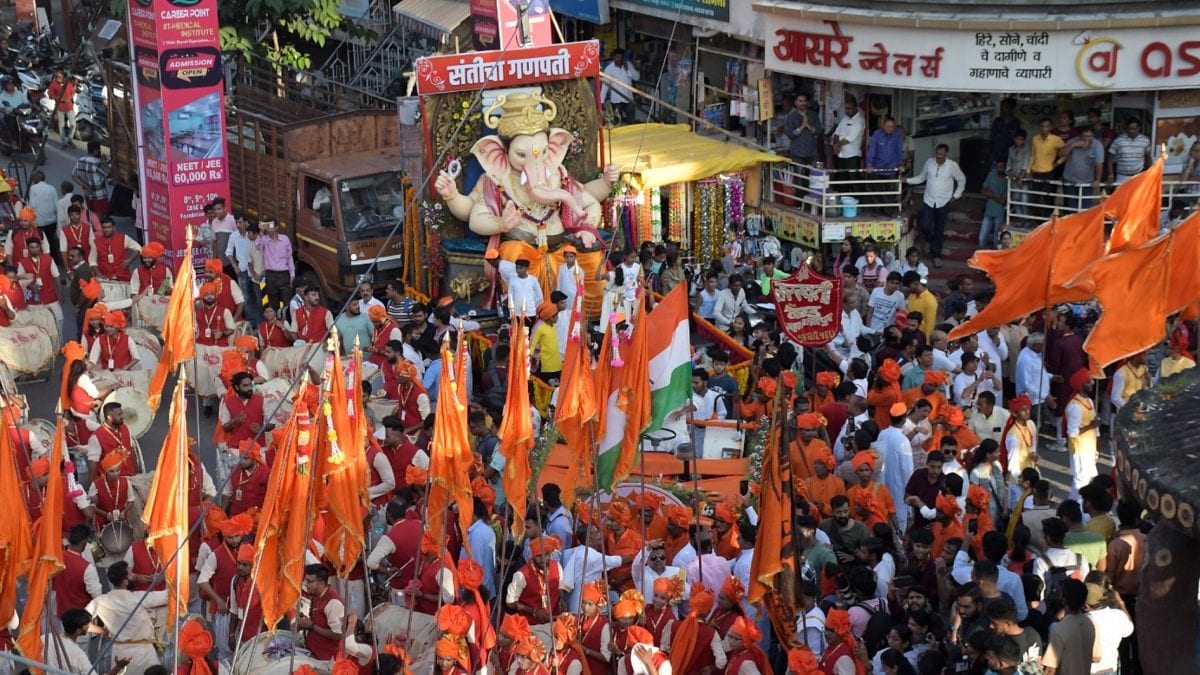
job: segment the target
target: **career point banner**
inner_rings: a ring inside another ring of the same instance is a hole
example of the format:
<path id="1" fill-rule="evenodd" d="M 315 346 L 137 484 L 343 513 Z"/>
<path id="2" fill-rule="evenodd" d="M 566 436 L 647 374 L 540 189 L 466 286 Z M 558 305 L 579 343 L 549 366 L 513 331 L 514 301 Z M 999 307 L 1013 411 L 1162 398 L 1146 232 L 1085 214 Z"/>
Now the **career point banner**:
<path id="1" fill-rule="evenodd" d="M 183 258 L 188 224 L 195 230 L 204 222 L 204 206 L 218 197 L 229 198 L 229 183 L 224 116 L 224 94 L 216 0 L 130 0 L 128 5 L 130 41 L 133 53 L 133 90 L 138 136 L 144 216 L 149 239 L 162 242 L 173 262 Z M 192 252 L 197 264 L 202 264 L 207 252 L 198 248 Z"/>

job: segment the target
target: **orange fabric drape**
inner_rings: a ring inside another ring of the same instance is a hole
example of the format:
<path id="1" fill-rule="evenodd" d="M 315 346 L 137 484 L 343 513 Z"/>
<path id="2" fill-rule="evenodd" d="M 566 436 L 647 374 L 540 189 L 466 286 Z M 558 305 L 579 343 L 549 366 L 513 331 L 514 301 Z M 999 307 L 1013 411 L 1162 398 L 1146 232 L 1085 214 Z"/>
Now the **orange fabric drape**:
<path id="1" fill-rule="evenodd" d="M 167 625 L 174 626 L 177 618 L 187 613 L 187 604 L 190 591 L 189 548 L 189 519 L 187 498 L 189 482 L 189 444 L 186 417 L 185 379 L 181 372 L 173 397 L 169 413 L 169 425 L 142 517 L 147 529 L 147 542 L 164 566 L 164 576 L 168 592 Z"/>
<path id="2" fill-rule="evenodd" d="M 951 331 L 950 338 L 955 339 L 1001 325 L 1055 303 L 1084 301 L 1090 297 L 1084 290 L 1066 287 L 1072 279 L 1103 254 L 1104 205 L 1098 205 L 1090 209 L 1042 224 L 1013 249 L 977 251 L 968 263 L 971 267 L 985 272 L 996 286 L 996 292 L 991 302 L 975 316 Z"/>
<path id="3" fill-rule="evenodd" d="M 634 329 L 629 343 L 622 353 L 625 363 L 616 376 L 620 378 L 616 406 L 625 413 L 624 437 L 620 447 L 620 452 L 612 473 L 610 487 L 624 481 L 631 473 L 637 459 L 642 434 L 652 421 L 651 410 L 649 372 L 649 345 L 648 334 L 653 328 L 647 318 L 646 305 L 647 298 L 643 291 L 633 318 Z M 601 474 L 601 487 L 605 487 L 607 477 Z"/>
<path id="4" fill-rule="evenodd" d="M 501 477 L 504 493 L 512 508 L 512 534 L 519 538 L 523 532 L 531 471 L 529 456 L 535 442 L 531 415 L 524 412 L 530 408 L 529 389 L 528 331 L 520 317 L 514 317 L 511 326 L 510 350 L 508 364 L 508 381 L 505 405 L 506 411 L 499 430 L 500 440 L 498 450 L 505 459 L 505 466 Z"/>
<path id="5" fill-rule="evenodd" d="M 569 507 L 575 501 L 576 489 L 592 471 L 592 438 L 594 434 L 594 424 L 598 415 L 595 376 L 587 344 L 582 336 L 577 340 L 569 339 L 565 355 L 556 411 L 556 427 L 568 448 L 570 458 L 562 492 L 563 503 Z M 602 348 L 601 358 L 605 357 L 606 348 Z M 571 327 L 573 332 L 577 324 L 574 320 Z M 580 327 L 581 334 L 585 327 Z"/>
<path id="6" fill-rule="evenodd" d="M 1151 167 L 1117 187 L 1103 204 L 1104 212 L 1118 220 L 1111 233 L 1107 248 L 1108 254 L 1141 247 L 1159 234 L 1163 172 L 1166 153 L 1161 153 Z"/>
<path id="7" fill-rule="evenodd" d="M 17 577 L 24 574 L 33 562 L 33 547 L 31 528 L 26 508 L 21 496 L 21 481 L 9 430 L 12 423 L 11 415 L 0 415 L 0 507 L 7 516 L 0 520 L 0 616 L 11 617 L 16 607 L 16 585 Z"/>
<path id="8" fill-rule="evenodd" d="M 25 607 L 20 622 L 21 629 L 17 642 L 23 653 L 35 659 L 41 659 L 43 652 L 42 638 L 45 603 L 51 578 L 64 568 L 62 540 L 62 516 L 64 500 L 63 451 L 65 446 L 64 423 L 60 417 L 57 424 L 50 457 L 50 467 L 45 488 L 42 516 L 36 526 L 32 566 L 27 581 L 28 593 Z"/>
<path id="9" fill-rule="evenodd" d="M 1167 294 L 1169 285 L 1172 235 L 1167 234 L 1142 247 L 1108 255 L 1090 268 L 1087 284 L 1093 291 L 1102 309 L 1101 317 L 1083 345 L 1085 350 L 1098 366 L 1102 367 L 1141 352 L 1162 340 L 1166 334 L 1165 322 L 1169 312 Z M 1186 263 L 1195 269 L 1197 263 L 1194 258 Z"/>
<path id="10" fill-rule="evenodd" d="M 790 473 L 780 460 L 780 433 L 769 433 L 767 445 L 764 451 L 759 498 L 759 524 L 751 566 L 748 599 L 751 604 L 763 603 L 762 608 L 769 613 L 776 631 L 780 636 L 794 634 L 795 627 L 782 625 L 780 620 L 785 618 L 780 611 L 771 611 L 781 604 L 791 604 L 787 598 L 772 599 L 777 587 L 775 578 L 793 565 L 783 552 L 789 550 L 792 545 L 792 523 L 793 506 L 787 482 L 792 480 Z"/>
<path id="11" fill-rule="evenodd" d="M 313 502 L 310 493 L 312 468 L 308 463 L 313 431 L 305 383 L 295 397 L 293 415 L 278 435 L 281 440 L 275 447 L 275 457 L 255 539 L 259 564 L 256 588 L 261 597 L 262 614 L 265 625 L 273 626 L 294 608 L 301 594 L 306 551 L 309 537 L 308 518 Z"/>
<path id="12" fill-rule="evenodd" d="M 353 393 L 347 388 L 347 373 L 340 356 L 340 349 L 334 349 L 329 370 L 325 373 L 324 392 L 325 398 L 314 439 L 316 444 L 314 474 L 325 478 L 325 508 L 328 515 L 323 541 L 326 556 L 340 576 L 346 576 L 361 557 L 365 538 L 363 519 L 367 511 L 366 492 L 366 458 L 361 438 L 350 418 L 353 403 L 349 396 L 361 394 L 357 387 Z M 355 375 L 358 369 L 354 366 L 350 374 Z"/>
<path id="13" fill-rule="evenodd" d="M 445 517 L 451 501 L 457 503 L 459 523 L 463 537 L 464 548 L 469 548 L 465 536 L 473 516 L 473 496 L 470 485 L 469 472 L 474 460 L 467 428 L 466 389 L 463 347 L 461 332 L 456 355 L 445 342 L 441 349 L 442 364 L 433 437 L 430 449 L 429 475 L 430 479 L 427 506 L 427 531 L 439 542 L 444 540 Z"/>
<path id="14" fill-rule="evenodd" d="M 194 357 L 195 351 L 195 321 L 194 304 L 195 300 L 194 289 L 195 278 L 189 237 L 189 244 L 178 271 L 169 299 L 162 331 L 163 342 L 162 353 L 149 387 L 148 397 L 151 411 L 156 412 L 161 401 L 162 391 L 168 374 L 176 369 L 178 365 Z"/>
<path id="15" fill-rule="evenodd" d="M 1200 299 L 1200 222 L 1200 211 L 1196 211 L 1173 230 L 1170 256 L 1167 301 L 1167 312 L 1172 313 L 1181 311 Z"/>

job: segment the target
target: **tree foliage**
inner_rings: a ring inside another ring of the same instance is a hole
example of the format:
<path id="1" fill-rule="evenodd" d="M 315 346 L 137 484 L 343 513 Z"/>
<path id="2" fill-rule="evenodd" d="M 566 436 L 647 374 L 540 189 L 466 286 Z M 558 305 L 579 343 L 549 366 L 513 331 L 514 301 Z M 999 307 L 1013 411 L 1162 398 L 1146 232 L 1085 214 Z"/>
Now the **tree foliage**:
<path id="1" fill-rule="evenodd" d="M 349 29 L 338 10 L 340 0 L 222 0 L 218 3 L 221 26 L 220 34 L 221 48 L 228 53 L 240 53 L 245 59 L 255 55 L 264 57 L 273 64 L 297 70 L 306 70 L 312 67 L 312 60 L 307 46 L 323 47 L 337 29 Z"/>

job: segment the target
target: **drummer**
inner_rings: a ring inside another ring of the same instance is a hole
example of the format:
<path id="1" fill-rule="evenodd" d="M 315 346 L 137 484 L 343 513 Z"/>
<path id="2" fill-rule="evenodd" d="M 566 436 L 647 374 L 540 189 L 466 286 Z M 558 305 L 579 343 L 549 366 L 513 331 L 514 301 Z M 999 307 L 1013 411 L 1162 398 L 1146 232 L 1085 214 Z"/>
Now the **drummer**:
<path id="1" fill-rule="evenodd" d="M 97 302 L 87 309 L 84 319 L 83 330 L 80 341 L 86 353 L 90 353 L 93 342 L 106 333 L 104 329 L 104 322 L 110 310 L 105 302 Z"/>
<path id="2" fill-rule="evenodd" d="M 264 351 L 269 348 L 284 348 L 292 346 L 294 338 L 289 335 L 287 324 L 280 319 L 277 308 L 269 305 L 263 307 L 264 320 L 257 327 L 260 349 Z"/>
<path id="3" fill-rule="evenodd" d="M 83 256 L 86 261 L 95 245 L 95 230 L 82 220 L 82 207 L 72 205 L 67 208 L 68 221 L 59 230 L 59 246 L 61 251 L 68 251 L 72 248 L 77 247 L 83 251 Z"/>
<path id="4" fill-rule="evenodd" d="M 218 290 L 216 302 L 221 307 L 229 311 L 235 322 L 243 321 L 244 303 L 244 296 L 238 284 L 223 272 L 223 267 L 220 258 L 209 258 L 205 263 L 205 270 L 210 282 L 214 284 Z"/>
<path id="5" fill-rule="evenodd" d="M 251 373 L 254 384 L 261 384 L 270 379 L 270 373 L 266 366 L 256 355 L 258 348 L 258 341 L 253 336 L 245 335 L 240 335 L 234 339 L 234 348 L 222 352 L 222 369 L 221 376 L 222 384 L 227 388 L 232 387 L 232 375 L 241 372 Z"/>
<path id="6" fill-rule="evenodd" d="M 246 439 L 236 447 L 240 454 L 240 462 L 225 485 L 222 496 L 221 505 L 230 515 L 236 515 L 252 508 L 261 510 L 266 494 L 271 471 L 264 463 L 262 446 L 251 439 Z"/>
<path id="7" fill-rule="evenodd" d="M 315 285 L 304 290 L 304 305 L 293 312 L 293 321 L 289 328 L 297 343 L 317 343 L 323 341 L 334 325 L 334 319 L 332 313 L 321 304 L 320 290 Z"/>
<path id="8" fill-rule="evenodd" d="M 123 456 L 116 451 L 105 456 L 100 463 L 101 474 L 97 480 L 93 481 L 88 493 L 95 510 L 95 527 L 98 532 L 110 523 L 120 521 L 128 522 L 128 510 L 134 503 L 135 495 L 129 484 L 127 476 L 122 474 L 122 466 Z"/>
<path id="9" fill-rule="evenodd" d="M 240 639 L 243 643 L 252 639 L 262 630 L 262 619 L 261 598 L 252 578 L 255 552 L 253 545 L 244 543 L 239 546 L 237 556 L 237 575 L 233 582 L 230 613 L 233 620 L 231 627 L 231 642 Z M 240 638 L 234 636 L 240 631 Z"/>
<path id="10" fill-rule="evenodd" d="M 27 206 L 20 210 L 17 217 L 18 225 L 11 233 L 5 242 L 4 249 L 8 260 L 10 264 L 17 266 L 27 257 L 27 245 L 30 240 L 43 241 L 44 237 L 35 224 L 37 216 L 34 209 Z"/>
<path id="11" fill-rule="evenodd" d="M 134 370 L 141 359 L 136 343 L 125 331 L 127 321 L 125 313 L 121 311 L 108 312 L 105 318 L 104 329 L 105 333 L 92 342 L 88 360 L 101 370 L 110 371 Z"/>
<path id="12" fill-rule="evenodd" d="M 208 601 L 206 615 L 214 626 L 215 634 L 226 635 L 220 624 L 227 628 L 231 619 L 230 604 L 234 580 L 237 574 L 237 552 L 244 537 L 253 531 L 254 523 L 249 514 L 242 513 L 221 522 L 219 526 L 221 542 L 208 541 L 202 544 L 196 563 L 200 598 Z M 228 646 L 222 648 L 218 642 L 218 653 L 223 658 L 228 656 Z"/>
<path id="13" fill-rule="evenodd" d="M 141 252 L 141 246 L 130 238 L 115 229 L 115 226 L 111 219 L 106 219 L 101 222 L 100 235 L 95 237 L 93 247 L 88 257 L 88 262 L 96 272 L 102 281 L 130 282 L 132 275 L 129 264 L 134 254 Z"/>
<path id="14" fill-rule="evenodd" d="M 42 239 L 30 239 L 26 244 L 27 255 L 18 264 L 18 276 L 26 294 L 26 303 L 28 307 L 45 307 L 51 311 L 60 326 L 63 318 L 58 289 L 60 281 L 60 273 L 57 265 L 50 255 L 42 253 Z"/>
<path id="15" fill-rule="evenodd" d="M 114 455 L 119 458 L 121 468 L 120 475 L 131 476 L 138 473 L 136 454 L 140 453 L 136 440 L 132 436 L 129 428 L 124 422 L 124 414 L 121 404 L 115 401 L 109 401 L 102 406 L 102 423 L 96 429 L 88 442 L 87 448 L 90 476 L 96 477 L 104 459 Z"/>
<path id="16" fill-rule="evenodd" d="M 72 341 L 65 345 L 63 351 L 68 367 L 66 386 L 70 402 L 68 414 L 74 421 L 73 427 L 67 430 L 68 444 L 73 447 L 86 446 L 99 424 L 96 420 L 95 409 L 97 401 L 101 401 L 111 392 L 111 388 L 102 389 L 96 386 L 90 376 L 88 363 L 83 357 L 83 347 L 77 342 Z"/>
<path id="17" fill-rule="evenodd" d="M 47 481 L 49 468 L 49 462 L 45 457 L 31 461 L 31 481 L 21 484 L 21 494 L 30 522 L 34 522 L 41 517 L 44 504 L 44 487 Z"/>
<path id="18" fill-rule="evenodd" d="M 164 246 L 159 241 L 151 241 L 141 248 L 141 264 L 134 269 L 130 282 L 130 295 L 135 298 L 148 294 L 166 296 L 170 294 L 172 282 L 172 274 L 169 267 L 158 262 L 164 253 Z"/>
<path id="19" fill-rule="evenodd" d="M 231 377 L 232 386 L 221 399 L 218 415 L 218 421 L 224 434 L 225 443 L 228 448 L 239 448 L 243 441 L 256 439 L 264 429 L 265 424 L 263 395 L 255 391 L 253 377 L 249 372 L 241 371 Z"/>

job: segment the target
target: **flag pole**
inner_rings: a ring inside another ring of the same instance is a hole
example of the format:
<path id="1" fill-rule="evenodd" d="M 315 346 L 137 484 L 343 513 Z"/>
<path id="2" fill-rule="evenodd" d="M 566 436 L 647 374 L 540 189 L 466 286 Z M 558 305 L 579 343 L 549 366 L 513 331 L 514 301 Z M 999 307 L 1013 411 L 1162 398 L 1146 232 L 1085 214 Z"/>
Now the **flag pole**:
<path id="1" fill-rule="evenodd" d="M 1040 359 L 1039 374 L 1037 384 L 1037 388 L 1040 401 L 1038 406 L 1036 428 L 1033 441 L 1036 447 L 1038 437 L 1041 435 L 1044 408 L 1046 407 L 1045 399 L 1049 396 L 1049 391 L 1042 391 L 1043 383 L 1045 379 L 1046 366 L 1045 343 L 1052 327 L 1048 325 L 1048 313 L 1050 296 L 1053 284 L 1054 268 L 1054 256 L 1051 255 L 1050 267 L 1048 271 L 1042 312 L 1043 316 L 1043 352 Z M 1056 235 L 1057 215 L 1055 212 L 1049 221 L 1051 237 L 1051 247 L 1056 245 Z M 1056 441 L 1058 432 L 1056 427 L 1054 437 Z M 1103 203 L 1103 199 L 1101 199 L 1101 209 Z M 1002 448 L 1002 452 L 1007 452 Z"/>
<path id="2" fill-rule="evenodd" d="M 789 531 L 792 541 L 793 566 L 790 574 L 783 573 L 781 581 L 784 593 L 778 593 L 781 598 L 788 598 L 789 603 L 794 605 L 798 586 L 795 581 L 796 575 L 800 571 L 801 559 L 799 547 L 795 542 L 796 522 L 795 507 L 794 470 L 791 461 L 788 419 L 789 411 L 783 410 L 785 400 L 782 374 L 775 393 L 775 408 L 772 415 L 772 424 L 777 427 L 771 430 L 772 435 L 778 433 L 777 466 L 787 467 L 786 486 L 789 504 L 787 517 L 790 524 Z"/>

